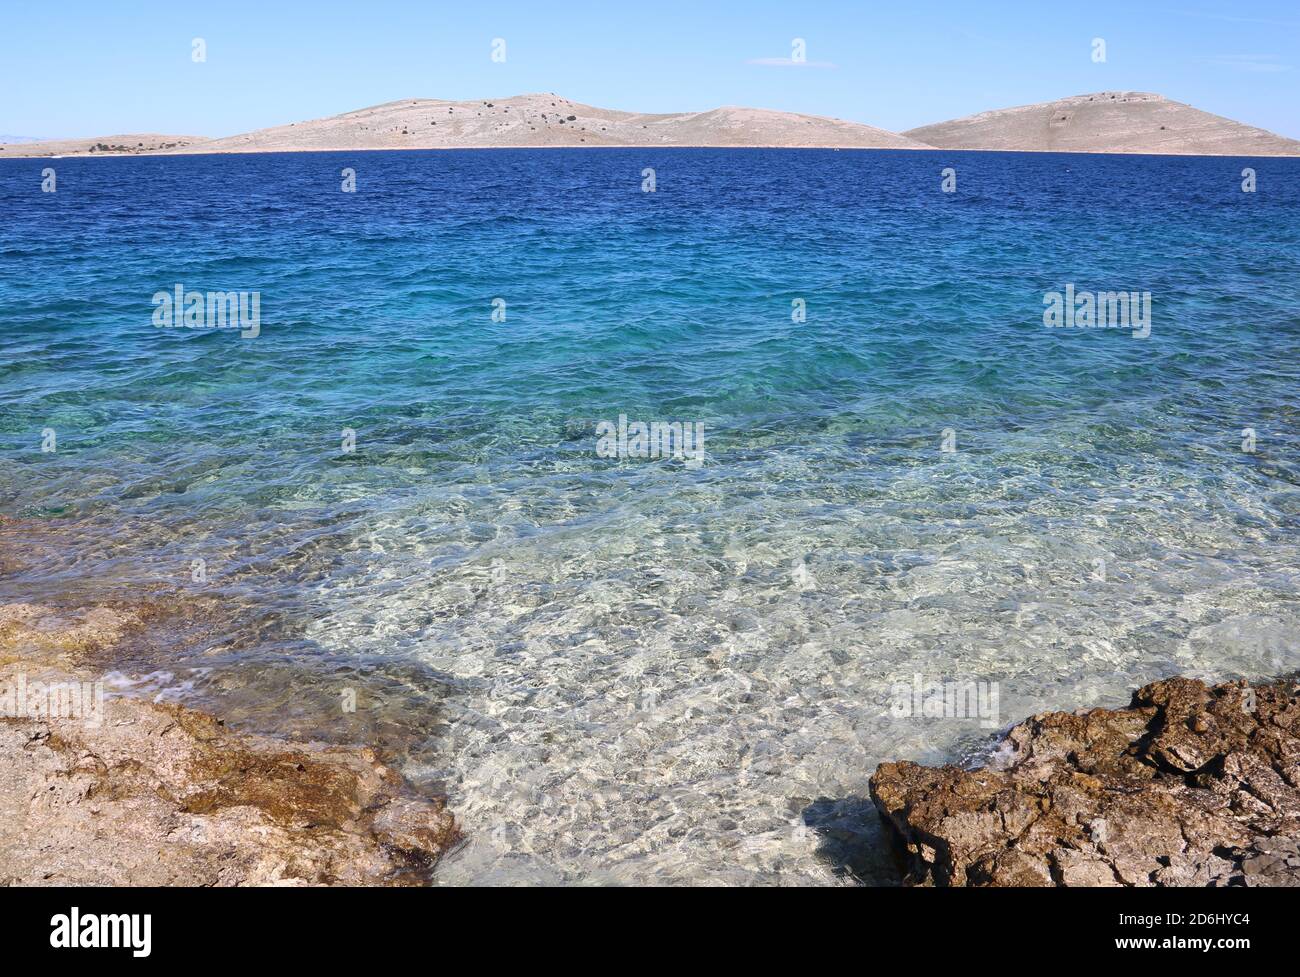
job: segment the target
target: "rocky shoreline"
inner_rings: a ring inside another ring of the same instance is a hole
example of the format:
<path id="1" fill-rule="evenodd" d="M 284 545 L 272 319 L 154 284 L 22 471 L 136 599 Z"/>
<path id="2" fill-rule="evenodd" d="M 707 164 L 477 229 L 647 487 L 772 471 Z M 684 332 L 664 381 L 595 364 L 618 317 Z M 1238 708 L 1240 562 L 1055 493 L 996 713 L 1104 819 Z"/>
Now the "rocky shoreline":
<path id="1" fill-rule="evenodd" d="M 141 623 L 129 613 L 103 607 L 71 611 L 22 603 L 0 605 L 0 800 L 0 885 L 415 885 L 427 883 L 439 857 L 460 838 L 456 823 L 440 799 L 419 795 L 371 749 L 284 741 L 230 731 L 217 718 L 181 705 L 126 698 L 98 698 L 84 660 L 115 645 Z"/>
<path id="2" fill-rule="evenodd" d="M 1046 713 L 1024 720 L 1009 732 L 992 762 L 983 768 L 925 767 L 911 762 L 881 763 L 870 782 L 871 797 L 894 837 L 909 886 L 1300 886 L 1300 683 L 1286 679 L 1252 687 L 1241 680 L 1211 687 L 1190 678 L 1170 678 L 1138 689 L 1128 708 Z"/>
<path id="3" fill-rule="evenodd" d="M 71 610 L 27 603 L 0 604 L 0 885 L 419 885 L 428 883 L 440 857 L 460 840 L 459 828 L 441 799 L 418 794 L 373 748 L 290 741 L 232 731 L 218 718 L 183 705 L 90 694 L 98 667 L 124 649 L 147 622 L 129 610 L 101 606 Z M 1173 678 L 1142 687 L 1127 708 L 1038 714 L 1012 728 L 984 768 L 926 767 L 907 761 L 881 764 L 869 782 L 871 798 L 890 831 L 906 886 L 1300 886 L 1300 682 L 1282 679 L 1253 687 L 1241 681 L 1210 687 L 1195 679 Z M 39 705 L 53 688 L 88 692 L 71 710 Z"/>

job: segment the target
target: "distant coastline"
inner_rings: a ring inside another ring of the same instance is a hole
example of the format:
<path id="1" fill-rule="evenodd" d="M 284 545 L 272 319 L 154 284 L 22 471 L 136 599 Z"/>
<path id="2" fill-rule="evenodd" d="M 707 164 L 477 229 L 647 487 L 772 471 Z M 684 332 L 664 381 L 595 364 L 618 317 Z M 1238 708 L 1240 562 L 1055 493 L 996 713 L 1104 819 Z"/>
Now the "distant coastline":
<path id="1" fill-rule="evenodd" d="M 613 148 L 761 148 L 954 150 L 1138 155 L 1300 157 L 1300 142 L 1195 108 L 1154 93 L 1118 91 L 1093 93 L 987 112 L 896 133 L 865 124 L 826 117 L 730 106 L 704 112 L 655 114 L 624 112 L 573 102 L 551 93 L 469 101 L 426 99 L 401 100 L 328 117 L 218 138 L 150 133 L 0 144 L 0 158 L 51 158 L 57 156 L 107 156 L 460 149 Z"/>

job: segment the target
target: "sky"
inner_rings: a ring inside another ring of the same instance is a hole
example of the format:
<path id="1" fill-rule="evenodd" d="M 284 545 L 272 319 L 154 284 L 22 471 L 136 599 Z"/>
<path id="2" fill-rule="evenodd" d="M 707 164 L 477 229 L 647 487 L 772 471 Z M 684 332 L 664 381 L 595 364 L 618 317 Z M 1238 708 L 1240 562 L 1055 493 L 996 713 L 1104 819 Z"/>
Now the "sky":
<path id="1" fill-rule="evenodd" d="M 13 1 L 0 12 L 0 135 L 66 137 L 139 132 L 221 136 L 408 98 L 478 99 L 550 91 L 574 101 L 623 110 L 673 112 L 742 105 L 838 117 L 897 131 L 978 112 L 1104 90 L 1147 90 L 1295 138 L 1300 138 L 1300 3 L 1295 0 L 1130 0 L 1123 2 L 904 0 L 710 0 L 473 2 L 213 0 L 64 0 L 56 5 Z M 205 41 L 206 61 L 192 60 L 194 38 Z M 804 41 L 805 60 L 791 64 L 796 37 Z M 1094 60 L 1094 38 L 1105 41 L 1105 61 Z M 505 61 L 491 57 L 497 38 L 504 40 Z"/>

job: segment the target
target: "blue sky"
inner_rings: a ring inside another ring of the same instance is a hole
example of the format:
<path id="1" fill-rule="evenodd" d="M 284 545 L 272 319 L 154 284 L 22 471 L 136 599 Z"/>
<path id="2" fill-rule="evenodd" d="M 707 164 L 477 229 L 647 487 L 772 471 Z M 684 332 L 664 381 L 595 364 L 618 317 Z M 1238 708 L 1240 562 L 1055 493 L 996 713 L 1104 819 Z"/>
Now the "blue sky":
<path id="1" fill-rule="evenodd" d="M 56 4 L 8 3 L 0 20 L 0 134 L 62 137 L 148 131 L 219 136 L 409 97 L 481 98 L 544 90 L 600 106 L 645 111 L 688 111 L 737 104 L 837 116 L 897 131 L 970 113 L 1106 89 L 1154 90 L 1204 109 L 1300 138 L 1300 4 L 1293 0 L 1111 2 L 895 0 L 741 0 L 461 3 L 381 1 L 288 4 L 271 0 L 186 3 L 181 0 L 73 0 Z M 789 59 L 793 37 L 806 40 L 808 64 L 754 63 Z M 190 60 L 194 36 L 207 41 L 207 63 Z M 1092 38 L 1106 39 L 1106 63 L 1092 60 Z M 506 63 L 492 62 L 491 43 L 506 39 Z"/>

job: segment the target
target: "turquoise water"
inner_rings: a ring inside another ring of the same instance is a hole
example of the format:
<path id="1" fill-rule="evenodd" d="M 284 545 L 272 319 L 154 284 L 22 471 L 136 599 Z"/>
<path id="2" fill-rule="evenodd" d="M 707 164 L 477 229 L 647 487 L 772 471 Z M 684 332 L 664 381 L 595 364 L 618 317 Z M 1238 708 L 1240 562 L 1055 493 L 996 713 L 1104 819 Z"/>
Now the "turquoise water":
<path id="1" fill-rule="evenodd" d="M 151 693 L 190 697 L 255 728 L 384 742 L 416 781 L 447 792 L 471 839 L 441 870 L 446 882 L 814 882 L 887 877 L 865 783 L 880 760 L 951 761 L 979 752 L 995 733 L 976 719 L 898 718 L 889 690 L 918 676 L 998 683 L 1000 726 L 1038 710 L 1123 702 L 1132 686 L 1169 674 L 1259 677 L 1299 665 L 1300 161 L 907 152 L 558 150 L 0 161 L 0 335 L 0 512 L 21 519 L 32 545 L 0 598 L 152 601 L 172 614 L 173 640 L 125 665 L 126 683 Z M 152 295 L 175 287 L 260 291 L 260 334 L 154 327 Z M 1151 292 L 1152 334 L 1045 328 L 1043 297 L 1065 288 Z M 704 424 L 704 463 L 598 456 L 597 425 L 619 418 Z M 342 688 L 360 690 L 356 715 L 337 708 Z M 941 167 L 956 167 L 957 193 L 941 192 Z M 43 167 L 57 169 L 57 193 L 40 192 Z M 1257 169 L 1258 192 L 1241 192 L 1243 166 Z M 356 169 L 357 193 L 340 192 L 342 167 Z M 655 168 L 657 192 L 642 193 L 643 168 Z"/>

